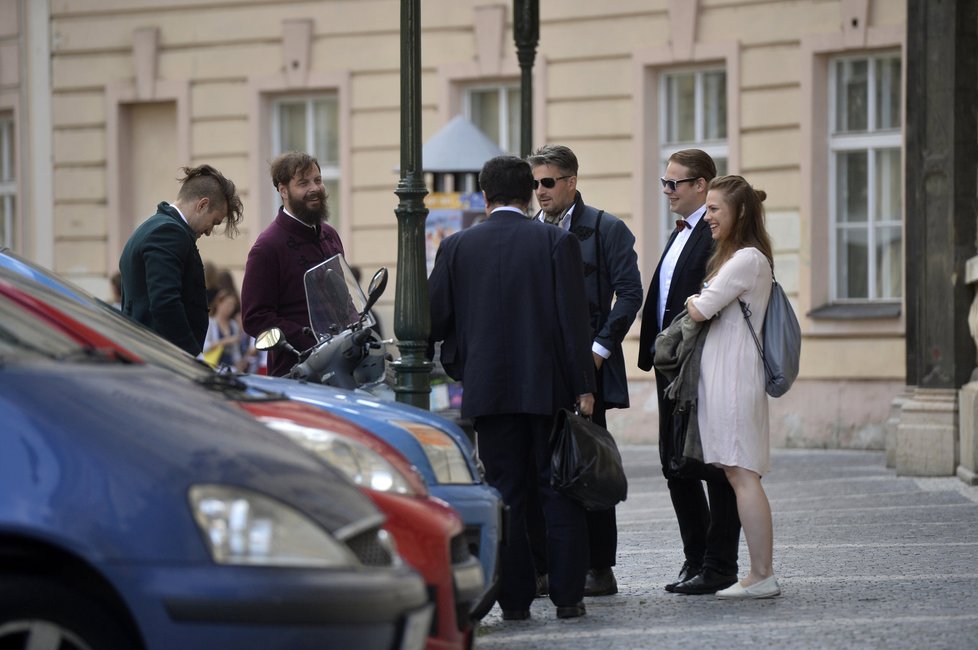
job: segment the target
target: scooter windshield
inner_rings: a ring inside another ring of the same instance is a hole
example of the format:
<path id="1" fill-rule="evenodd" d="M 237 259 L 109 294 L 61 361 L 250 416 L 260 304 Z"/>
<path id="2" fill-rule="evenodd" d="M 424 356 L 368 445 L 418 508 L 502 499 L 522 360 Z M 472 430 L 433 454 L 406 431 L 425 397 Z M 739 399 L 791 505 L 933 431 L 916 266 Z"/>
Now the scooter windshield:
<path id="1" fill-rule="evenodd" d="M 304 276 L 304 284 L 311 329 L 318 336 L 338 333 L 362 322 L 362 327 L 371 327 L 376 323 L 369 313 L 363 314 L 366 298 L 349 266 L 342 255 L 338 254 L 307 271 Z"/>

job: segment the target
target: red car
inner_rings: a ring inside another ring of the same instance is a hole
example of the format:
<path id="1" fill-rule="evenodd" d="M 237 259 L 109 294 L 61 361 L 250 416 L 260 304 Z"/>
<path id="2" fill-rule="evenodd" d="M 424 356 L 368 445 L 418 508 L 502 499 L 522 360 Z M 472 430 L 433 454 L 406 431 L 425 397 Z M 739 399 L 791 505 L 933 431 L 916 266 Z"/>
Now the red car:
<path id="1" fill-rule="evenodd" d="M 481 595 L 483 584 L 481 565 L 469 552 L 460 517 L 446 503 L 428 496 L 427 487 L 406 460 L 395 448 L 362 428 L 312 406 L 288 400 L 244 401 L 239 405 L 266 424 L 313 451 L 332 465 L 341 469 L 358 484 L 388 518 L 385 527 L 393 535 L 398 551 L 407 563 L 424 577 L 436 609 L 427 645 L 428 650 L 469 647 L 473 628 L 468 613 L 473 602 Z M 376 461 L 378 457 L 390 465 L 386 468 Z"/>
<path id="2" fill-rule="evenodd" d="M 460 517 L 446 504 L 429 496 L 427 487 L 410 464 L 394 447 L 360 427 L 314 407 L 273 395 L 251 391 L 231 378 L 216 374 L 205 365 L 188 363 L 179 375 L 206 387 L 221 391 L 226 397 L 270 427 L 290 438 L 351 478 L 388 518 L 385 527 L 391 534 L 401 557 L 423 577 L 436 609 L 428 635 L 427 648 L 432 649 L 464 648 L 472 643 L 472 623 L 468 614 L 473 603 L 482 593 L 484 580 L 480 563 L 469 553 Z M 0 279 L 0 292 L 88 343 L 93 350 L 139 361 L 139 354 L 128 346 L 116 323 L 106 324 L 102 317 L 40 287 L 27 293 L 28 280 L 16 286 Z"/>

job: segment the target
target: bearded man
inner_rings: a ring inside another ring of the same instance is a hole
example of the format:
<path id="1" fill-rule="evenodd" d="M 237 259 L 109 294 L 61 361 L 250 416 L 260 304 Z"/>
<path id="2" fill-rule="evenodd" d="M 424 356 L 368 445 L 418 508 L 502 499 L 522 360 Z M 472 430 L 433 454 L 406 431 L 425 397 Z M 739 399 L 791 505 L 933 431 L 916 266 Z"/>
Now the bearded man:
<path id="1" fill-rule="evenodd" d="M 253 337 L 272 327 L 280 327 L 286 339 L 295 349 L 304 350 L 315 344 L 314 338 L 302 330 L 310 325 L 303 282 L 304 275 L 307 270 L 344 250 L 338 232 L 327 223 L 328 215 L 327 195 L 318 160 L 302 152 L 289 152 L 279 156 L 271 163 L 271 178 L 283 202 L 275 219 L 259 236 L 249 252 L 242 285 L 241 302 L 244 330 Z M 268 375 L 283 376 L 287 374 L 296 361 L 295 355 L 285 350 L 268 352 Z"/>

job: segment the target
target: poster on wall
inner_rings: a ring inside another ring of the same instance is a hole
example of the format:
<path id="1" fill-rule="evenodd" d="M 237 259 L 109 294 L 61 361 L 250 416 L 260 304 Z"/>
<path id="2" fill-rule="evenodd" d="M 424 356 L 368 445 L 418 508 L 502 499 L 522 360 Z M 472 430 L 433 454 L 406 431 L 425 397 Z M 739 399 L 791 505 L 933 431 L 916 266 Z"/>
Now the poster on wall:
<path id="1" fill-rule="evenodd" d="M 452 234 L 481 222 L 486 218 L 484 197 L 481 192 L 463 193 L 453 192 L 429 193 L 425 199 L 425 205 L 428 210 L 425 229 L 427 274 L 431 273 L 438 247 L 442 240 Z M 435 354 L 436 370 L 432 375 L 430 405 L 431 411 L 443 413 L 457 411 L 461 409 L 462 385 L 446 376 L 438 363 L 438 353 Z"/>
<path id="2" fill-rule="evenodd" d="M 429 193 L 425 199 L 425 206 L 428 210 L 425 232 L 427 272 L 430 276 L 438 247 L 441 241 L 452 234 L 480 222 L 485 219 L 485 202 L 481 192 L 464 193 L 454 192 Z"/>

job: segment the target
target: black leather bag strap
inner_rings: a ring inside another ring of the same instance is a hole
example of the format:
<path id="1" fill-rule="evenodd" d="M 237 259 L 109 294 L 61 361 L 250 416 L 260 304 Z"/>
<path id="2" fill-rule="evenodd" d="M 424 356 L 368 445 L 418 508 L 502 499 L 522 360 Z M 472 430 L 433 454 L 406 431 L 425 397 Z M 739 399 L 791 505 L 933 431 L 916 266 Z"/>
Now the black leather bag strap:
<path id="1" fill-rule="evenodd" d="M 597 284 L 597 294 L 598 304 L 601 316 L 601 320 L 599 328 L 604 326 L 604 322 L 607 317 L 605 313 L 602 297 L 602 289 L 601 272 L 603 256 L 602 245 L 600 234 L 600 228 L 604 211 L 602 208 L 597 215 L 595 228 L 596 248 L 596 269 L 595 276 Z"/>

